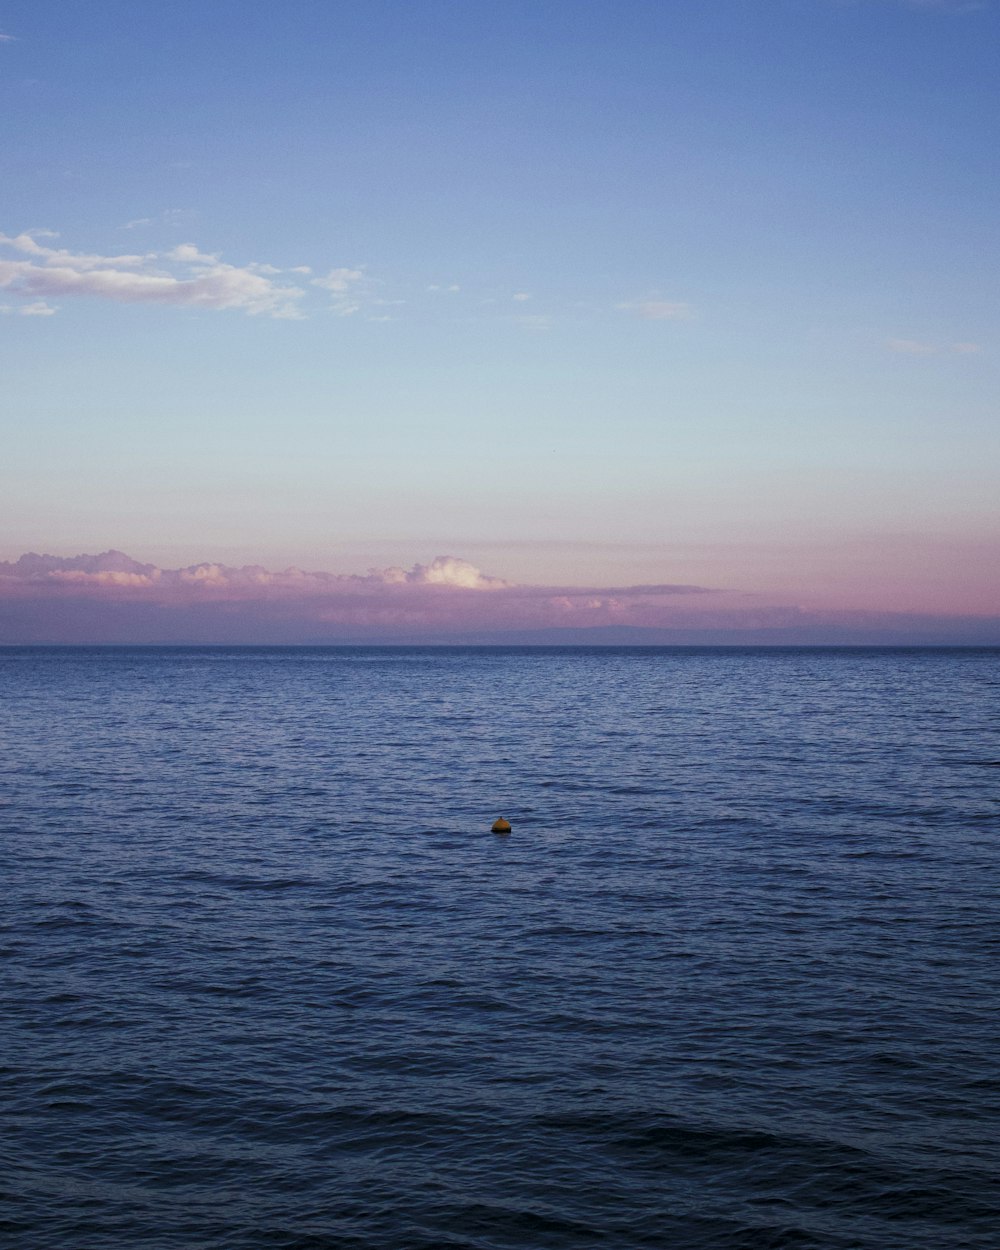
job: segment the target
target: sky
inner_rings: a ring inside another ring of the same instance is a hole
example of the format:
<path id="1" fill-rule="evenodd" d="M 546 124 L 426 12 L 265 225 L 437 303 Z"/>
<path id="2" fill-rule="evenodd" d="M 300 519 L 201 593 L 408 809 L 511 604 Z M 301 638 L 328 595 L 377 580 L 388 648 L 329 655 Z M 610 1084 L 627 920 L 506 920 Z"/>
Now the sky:
<path id="1" fill-rule="evenodd" d="M 723 641 L 1000 641 L 997 218 L 1000 0 L 340 0 L 167 2 L 0 0 L 0 472 L 0 641 L 311 641 L 486 638 Z"/>

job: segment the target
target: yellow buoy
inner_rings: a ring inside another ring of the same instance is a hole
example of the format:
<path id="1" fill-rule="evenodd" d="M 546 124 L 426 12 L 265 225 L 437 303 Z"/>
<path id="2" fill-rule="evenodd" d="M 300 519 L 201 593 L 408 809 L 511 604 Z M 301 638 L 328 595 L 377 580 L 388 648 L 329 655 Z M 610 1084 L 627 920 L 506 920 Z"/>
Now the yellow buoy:
<path id="1" fill-rule="evenodd" d="M 494 822 L 492 826 L 492 832 L 499 834 L 506 834 L 511 832 L 511 826 L 508 820 L 501 817 Z"/>

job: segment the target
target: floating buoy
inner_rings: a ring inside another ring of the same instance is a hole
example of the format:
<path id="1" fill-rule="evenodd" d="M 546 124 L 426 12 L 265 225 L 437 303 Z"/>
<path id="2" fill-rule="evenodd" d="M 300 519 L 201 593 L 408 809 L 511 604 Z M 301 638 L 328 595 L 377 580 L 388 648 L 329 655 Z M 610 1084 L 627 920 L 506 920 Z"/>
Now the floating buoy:
<path id="1" fill-rule="evenodd" d="M 499 818 L 492 824 L 492 832 L 496 834 L 507 834 L 511 832 L 511 824 L 505 818 Z"/>

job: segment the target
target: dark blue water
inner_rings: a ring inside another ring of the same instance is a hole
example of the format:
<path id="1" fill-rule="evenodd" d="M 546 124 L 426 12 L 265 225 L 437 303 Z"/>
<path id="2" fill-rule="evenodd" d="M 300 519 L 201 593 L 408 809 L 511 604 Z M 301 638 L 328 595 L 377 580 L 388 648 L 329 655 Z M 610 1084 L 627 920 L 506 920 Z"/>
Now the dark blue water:
<path id="1" fill-rule="evenodd" d="M 0 1243 L 12 1250 L 304 1250 L 816 1248 L 959 1250 L 1000 1245 L 1000 651 L 175 650 L 0 650 L 2 804 L 0 808 Z M 501 813 L 514 824 L 510 838 L 488 832 Z"/>

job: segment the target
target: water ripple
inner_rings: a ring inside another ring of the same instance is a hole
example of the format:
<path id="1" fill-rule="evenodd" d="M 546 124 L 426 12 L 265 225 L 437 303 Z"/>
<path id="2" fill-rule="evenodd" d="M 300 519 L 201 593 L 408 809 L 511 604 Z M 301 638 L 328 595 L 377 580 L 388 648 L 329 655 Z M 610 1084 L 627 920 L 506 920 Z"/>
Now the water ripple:
<path id="1" fill-rule="evenodd" d="M 997 788 L 997 651 L 539 651 L 195 649 L 1 651 L 4 891 L 0 897 L 0 1242 L 14 1250 L 445 1250 L 666 1250 L 993 1250 L 1000 1219 L 996 1005 L 1000 988 L 1000 792 Z M 488 833 L 499 813 L 515 825 L 509 839 Z"/>

